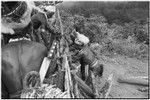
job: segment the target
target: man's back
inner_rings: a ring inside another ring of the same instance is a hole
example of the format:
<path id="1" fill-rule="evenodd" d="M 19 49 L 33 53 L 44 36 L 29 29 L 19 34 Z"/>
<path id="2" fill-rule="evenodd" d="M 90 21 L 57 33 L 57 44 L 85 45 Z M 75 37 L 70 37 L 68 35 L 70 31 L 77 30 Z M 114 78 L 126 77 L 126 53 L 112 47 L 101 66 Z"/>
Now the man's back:
<path id="1" fill-rule="evenodd" d="M 5 98 L 14 97 L 19 97 L 19 95 L 23 87 L 23 79 L 28 72 L 33 71 L 39 71 L 41 65 L 44 57 L 46 56 L 47 52 L 47 50 L 45 46 L 41 44 L 38 43 L 25 40 L 20 41 L 14 42 L 8 44 L 3 47 L 2 48 L 2 89 L 2 93 L 6 93 L 1 95 Z M 8 93 L 8 95 L 4 95 L 7 93 Z"/>

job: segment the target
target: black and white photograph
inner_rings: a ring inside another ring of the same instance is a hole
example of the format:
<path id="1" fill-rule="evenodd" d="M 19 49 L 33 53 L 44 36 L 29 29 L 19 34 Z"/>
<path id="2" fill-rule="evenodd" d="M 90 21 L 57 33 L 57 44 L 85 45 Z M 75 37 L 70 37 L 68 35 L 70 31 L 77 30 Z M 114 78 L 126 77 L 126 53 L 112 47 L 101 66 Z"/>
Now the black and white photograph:
<path id="1" fill-rule="evenodd" d="M 93 1 L 67 0 L 35 0 L 37 1 L 29 0 L 18 0 L 14 1 L 10 0 L 1 0 L 1 68 L 1 99 L 52 99 L 56 98 L 61 99 L 150 99 L 149 86 L 149 27 L 150 29 L 149 22 L 149 9 L 150 1 L 142 1 L 122 0 L 118 1 L 102 0 Z"/>

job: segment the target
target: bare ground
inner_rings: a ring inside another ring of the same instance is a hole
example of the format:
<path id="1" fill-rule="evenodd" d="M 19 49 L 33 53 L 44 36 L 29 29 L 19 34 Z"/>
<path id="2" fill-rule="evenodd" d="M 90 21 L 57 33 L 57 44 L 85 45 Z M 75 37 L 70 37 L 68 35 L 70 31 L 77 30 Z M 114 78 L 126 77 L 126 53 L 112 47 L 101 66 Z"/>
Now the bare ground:
<path id="1" fill-rule="evenodd" d="M 146 98 L 144 99 L 148 98 L 148 87 L 145 87 L 134 85 L 122 83 L 118 83 L 116 80 L 118 75 L 122 75 L 126 77 L 130 77 L 133 76 L 137 77 L 138 76 L 144 76 L 148 77 L 148 61 L 142 61 L 135 58 L 130 58 L 122 56 L 118 56 L 117 54 L 117 56 L 110 58 L 111 57 L 101 56 L 99 57 L 102 64 L 104 64 L 105 69 L 104 71 L 104 75 L 102 76 L 107 77 L 112 73 L 115 73 L 115 77 L 113 79 L 113 84 L 109 95 L 108 98 Z"/>

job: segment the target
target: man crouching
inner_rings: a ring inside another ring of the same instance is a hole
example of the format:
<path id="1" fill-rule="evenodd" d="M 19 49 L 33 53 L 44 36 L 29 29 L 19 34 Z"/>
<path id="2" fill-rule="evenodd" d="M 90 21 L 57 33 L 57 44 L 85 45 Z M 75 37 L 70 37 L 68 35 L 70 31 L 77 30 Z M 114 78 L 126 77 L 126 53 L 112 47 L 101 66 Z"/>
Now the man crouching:
<path id="1" fill-rule="evenodd" d="M 103 74 L 103 65 L 99 63 L 97 59 L 92 51 L 88 45 L 89 41 L 89 38 L 85 36 L 84 35 L 77 32 L 73 32 L 71 35 L 71 37 L 73 41 L 73 48 L 75 48 L 75 50 L 79 50 L 73 55 L 73 60 L 78 61 L 80 62 L 81 66 L 81 74 L 82 74 L 81 76 L 84 81 L 86 77 L 85 76 L 85 69 L 86 65 L 89 65 L 89 69 L 93 72 L 95 76 L 97 76 L 101 77 Z"/>

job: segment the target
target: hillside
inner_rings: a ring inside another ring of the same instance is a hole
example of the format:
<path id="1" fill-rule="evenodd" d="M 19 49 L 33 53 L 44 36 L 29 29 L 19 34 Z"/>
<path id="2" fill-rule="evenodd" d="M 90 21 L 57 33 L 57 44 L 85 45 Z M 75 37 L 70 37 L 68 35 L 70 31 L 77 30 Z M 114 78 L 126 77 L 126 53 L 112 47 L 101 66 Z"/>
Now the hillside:
<path id="1" fill-rule="evenodd" d="M 92 1 L 86 2 L 73 2 L 63 2 L 59 7 L 61 10 L 61 15 L 65 33 L 68 34 L 75 28 L 76 30 L 90 38 L 91 47 L 99 59 L 100 62 L 105 65 L 104 77 L 107 77 L 110 73 L 114 72 L 117 76 L 122 75 L 125 77 L 133 77 L 141 76 L 148 77 L 148 51 L 149 39 L 148 26 L 149 2 L 96 2 Z M 109 98 L 148 98 L 148 88 L 129 84 L 124 84 L 118 83 L 114 78 L 112 89 L 110 93 Z"/>

